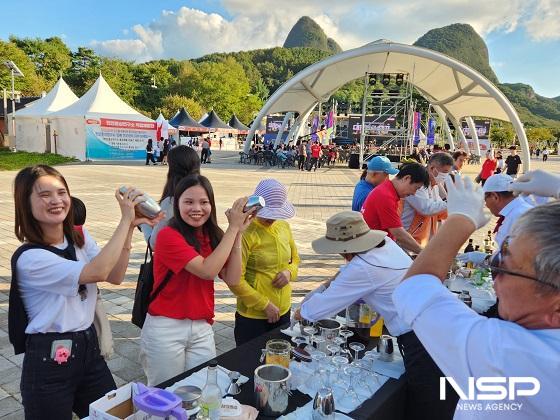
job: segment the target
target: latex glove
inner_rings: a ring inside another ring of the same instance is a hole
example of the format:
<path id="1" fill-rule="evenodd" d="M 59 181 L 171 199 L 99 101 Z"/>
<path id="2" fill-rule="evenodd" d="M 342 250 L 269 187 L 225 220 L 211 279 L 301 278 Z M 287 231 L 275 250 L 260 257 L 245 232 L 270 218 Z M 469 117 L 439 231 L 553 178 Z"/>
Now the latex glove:
<path id="1" fill-rule="evenodd" d="M 446 180 L 446 185 L 448 193 L 447 204 L 447 211 L 449 216 L 454 214 L 458 215 L 462 215 L 469 219 L 473 222 L 475 229 L 478 229 L 487 224 L 490 218 L 484 211 L 484 195 L 481 189 L 478 185 L 474 185 L 470 178 L 456 173 L 454 182 L 449 176 Z"/>
<path id="2" fill-rule="evenodd" d="M 538 170 L 530 171 L 516 179 L 513 183 L 510 184 L 510 191 L 523 194 L 533 194 L 560 199 L 560 176 L 543 171 L 544 170 Z"/>
<path id="3" fill-rule="evenodd" d="M 471 251 L 473 252 L 469 252 L 461 254 L 457 256 L 457 260 L 463 263 L 467 263 L 468 262 L 472 263 L 476 266 L 479 266 L 483 264 L 489 256 L 488 254 L 483 252 L 477 251 Z"/>

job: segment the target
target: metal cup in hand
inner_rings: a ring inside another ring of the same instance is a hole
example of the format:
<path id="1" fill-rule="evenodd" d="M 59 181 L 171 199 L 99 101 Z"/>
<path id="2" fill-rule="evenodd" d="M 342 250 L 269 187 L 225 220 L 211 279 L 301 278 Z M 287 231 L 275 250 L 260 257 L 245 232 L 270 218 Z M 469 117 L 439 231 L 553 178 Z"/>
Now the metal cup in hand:
<path id="1" fill-rule="evenodd" d="M 253 196 L 249 196 L 246 204 L 243 210 L 244 212 L 248 212 L 255 207 L 257 212 L 264 207 L 265 207 L 265 200 L 262 196 L 258 196 L 254 195 Z"/>

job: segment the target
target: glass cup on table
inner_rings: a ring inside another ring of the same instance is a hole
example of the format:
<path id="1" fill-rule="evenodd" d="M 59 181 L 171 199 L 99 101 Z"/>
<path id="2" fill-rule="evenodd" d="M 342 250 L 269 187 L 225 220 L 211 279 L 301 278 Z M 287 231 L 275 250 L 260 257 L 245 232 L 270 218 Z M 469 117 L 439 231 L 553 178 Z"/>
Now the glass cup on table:
<path id="1" fill-rule="evenodd" d="M 343 388 L 341 389 L 346 389 L 347 385 L 346 381 L 344 381 L 342 367 L 349 364 L 348 358 L 338 355 L 334 355 L 331 359 L 332 364 L 336 367 L 336 378 L 333 382 L 333 386 L 337 386 Z"/>
<path id="2" fill-rule="evenodd" d="M 342 401 L 346 405 L 353 407 L 357 406 L 360 402 L 359 396 L 354 388 L 354 386 L 358 378 L 360 377 L 361 369 L 355 366 L 348 365 L 343 368 L 344 373 L 349 377 L 349 383 Z"/>
<path id="3" fill-rule="evenodd" d="M 354 351 L 354 360 L 358 360 L 359 358 L 359 353 L 364 350 L 365 350 L 365 346 L 363 343 L 357 342 L 351 342 L 348 347 L 352 350 Z"/>
<path id="4" fill-rule="evenodd" d="M 317 392 L 321 388 L 326 385 L 323 374 L 321 365 L 323 361 L 328 357 L 323 351 L 313 350 L 309 353 L 312 359 L 313 367 L 313 372 L 309 376 L 305 382 L 305 385 L 310 389 L 313 394 Z"/>
<path id="5" fill-rule="evenodd" d="M 339 345 L 332 343 L 331 344 L 327 344 L 326 348 L 330 353 L 330 355 L 334 357 L 334 356 L 339 355 L 341 348 Z"/>

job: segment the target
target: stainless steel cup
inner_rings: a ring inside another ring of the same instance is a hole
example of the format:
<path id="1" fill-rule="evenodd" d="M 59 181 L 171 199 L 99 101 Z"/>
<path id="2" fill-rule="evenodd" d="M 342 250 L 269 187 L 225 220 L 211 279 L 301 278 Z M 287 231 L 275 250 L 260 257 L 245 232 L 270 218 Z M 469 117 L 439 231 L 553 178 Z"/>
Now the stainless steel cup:
<path id="1" fill-rule="evenodd" d="M 265 200 L 262 196 L 258 196 L 254 195 L 248 197 L 248 200 L 245 206 L 243 212 L 247 212 L 253 208 L 256 208 L 256 211 L 260 210 L 261 208 L 265 207 Z"/>
<path id="2" fill-rule="evenodd" d="M 277 417 L 283 414 L 288 406 L 288 401 L 290 394 L 288 383 L 291 376 L 290 370 L 284 367 L 277 365 L 262 365 L 257 368 L 254 373 L 254 387 L 256 407 L 262 415 L 272 417 Z"/>
<path id="3" fill-rule="evenodd" d="M 334 397 L 331 388 L 320 388 L 316 394 L 313 403 L 312 420 L 331 420 L 335 419 L 335 406 Z"/>
<path id="4" fill-rule="evenodd" d="M 377 346 L 377 350 L 380 356 L 379 359 L 383 361 L 392 361 L 393 359 L 394 345 L 392 337 L 388 335 L 382 335 L 379 340 Z"/>
<path id="5" fill-rule="evenodd" d="M 138 211 L 143 215 L 151 219 L 155 218 L 161 211 L 161 208 L 157 202 L 147 194 L 145 192 L 143 195 L 144 201 L 137 204 Z M 121 194 L 126 194 L 127 190 L 126 186 L 122 186 L 118 189 Z"/>
<path id="6" fill-rule="evenodd" d="M 338 336 L 340 331 L 341 325 L 338 321 L 330 319 L 325 319 L 317 322 L 316 325 L 319 330 L 320 334 L 324 337 L 327 342 L 331 342 Z"/>

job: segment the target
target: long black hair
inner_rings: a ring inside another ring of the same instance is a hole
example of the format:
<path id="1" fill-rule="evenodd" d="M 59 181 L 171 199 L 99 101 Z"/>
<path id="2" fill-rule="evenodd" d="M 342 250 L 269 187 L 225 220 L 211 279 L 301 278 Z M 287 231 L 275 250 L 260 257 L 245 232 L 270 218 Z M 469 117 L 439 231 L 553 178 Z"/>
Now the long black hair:
<path id="1" fill-rule="evenodd" d="M 184 191 L 194 186 L 201 186 L 207 193 L 211 206 L 211 211 L 210 216 L 203 226 L 203 231 L 210 239 L 210 243 L 212 250 L 217 247 L 223 236 L 224 232 L 219 226 L 217 222 L 215 201 L 214 196 L 213 189 L 209 180 L 205 177 L 198 174 L 194 174 L 184 178 L 178 183 L 174 193 L 173 207 L 174 213 L 174 217 L 170 219 L 169 226 L 179 232 L 189 244 L 195 248 L 199 252 L 201 251 L 199 242 L 196 236 L 195 228 L 186 223 L 181 217 L 179 207 L 179 200 Z"/>
<path id="2" fill-rule="evenodd" d="M 166 197 L 172 197 L 179 182 L 184 177 L 195 174 L 200 174 L 200 169 L 201 163 L 197 152 L 192 148 L 185 145 L 181 145 L 171 149 L 168 153 L 168 168 L 167 179 L 160 200 L 160 204 Z"/>

